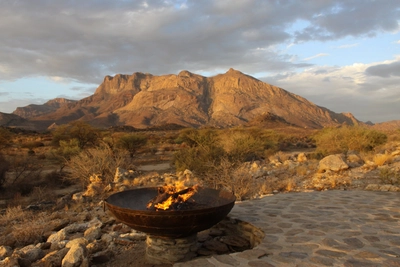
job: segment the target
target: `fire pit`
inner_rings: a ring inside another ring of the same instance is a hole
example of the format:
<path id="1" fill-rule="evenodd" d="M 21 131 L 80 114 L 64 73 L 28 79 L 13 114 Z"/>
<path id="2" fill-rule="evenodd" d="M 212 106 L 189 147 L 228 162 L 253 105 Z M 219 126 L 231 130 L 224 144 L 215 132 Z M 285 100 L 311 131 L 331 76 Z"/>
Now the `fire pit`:
<path id="1" fill-rule="evenodd" d="M 232 193 L 226 191 L 208 188 L 199 188 L 197 193 L 192 196 L 192 199 L 199 204 L 191 209 L 179 210 L 148 210 L 146 206 L 150 200 L 154 198 L 158 193 L 158 187 L 153 187 L 149 188 L 142 188 L 124 191 L 113 194 L 105 200 L 105 204 L 114 216 L 120 221 L 134 229 L 146 233 L 157 236 L 176 238 L 189 236 L 198 232 L 209 228 L 225 218 L 233 207 L 236 199 Z"/>
<path id="2" fill-rule="evenodd" d="M 105 204 L 110 211 L 118 220 L 134 229 L 148 234 L 147 241 L 146 257 L 149 263 L 157 264 L 166 263 L 171 263 L 186 260 L 194 257 L 197 244 L 197 232 L 207 229 L 224 219 L 233 207 L 236 199 L 232 193 L 222 190 L 207 188 L 197 188 L 195 194 L 191 196 L 191 201 L 197 204 L 181 210 L 160 210 L 148 209 L 149 202 L 159 194 L 159 188 L 155 187 L 149 188 L 142 188 L 124 191 L 113 194 L 105 200 Z"/>

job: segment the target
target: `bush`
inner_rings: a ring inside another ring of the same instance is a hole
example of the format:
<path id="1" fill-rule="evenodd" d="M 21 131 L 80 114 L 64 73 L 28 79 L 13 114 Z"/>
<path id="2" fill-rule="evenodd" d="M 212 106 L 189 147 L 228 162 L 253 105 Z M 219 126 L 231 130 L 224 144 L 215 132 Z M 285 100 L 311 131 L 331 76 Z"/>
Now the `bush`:
<path id="1" fill-rule="evenodd" d="M 118 147 L 127 150 L 129 153 L 131 158 L 133 158 L 136 151 L 147 143 L 147 138 L 145 135 L 132 133 L 134 134 L 126 134 L 120 137 L 117 142 Z"/>
<path id="2" fill-rule="evenodd" d="M 364 152 L 372 150 L 379 145 L 384 144 L 387 140 L 387 136 L 383 133 L 363 127 L 357 126 L 343 126 L 338 128 L 325 128 L 314 135 L 313 137 L 315 140 L 317 148 L 316 147 L 316 152 L 325 155 L 340 153 L 345 153 L 350 150 L 354 150 L 360 152 Z"/>
<path id="3" fill-rule="evenodd" d="M 385 167 L 387 168 L 381 168 L 380 171 L 379 176 L 382 182 L 386 184 L 392 184 L 390 185 L 400 184 L 400 174 L 399 172 L 392 169 Z"/>
<path id="4" fill-rule="evenodd" d="M 73 121 L 71 123 L 57 127 L 52 133 L 53 137 L 53 144 L 57 146 L 59 145 L 61 140 L 68 141 L 74 139 L 78 140 L 78 145 L 81 150 L 89 144 L 93 145 L 96 144 L 97 140 L 99 136 L 99 130 L 93 127 L 87 123 L 82 121 Z"/>
<path id="5" fill-rule="evenodd" d="M 228 156 L 232 162 L 240 161 L 241 162 L 255 160 L 262 158 L 264 155 L 264 151 L 269 148 L 272 147 L 272 143 L 268 142 L 268 140 L 264 138 L 259 134 L 250 131 L 240 130 L 229 130 L 221 134 L 221 144 Z"/>
<path id="6" fill-rule="evenodd" d="M 131 166 L 131 161 L 128 160 L 129 156 L 124 151 L 118 150 L 113 150 L 106 144 L 101 144 L 100 146 L 93 148 L 83 150 L 78 154 L 71 157 L 67 164 L 71 171 L 71 175 L 72 176 L 68 177 L 74 181 L 78 181 L 85 187 L 89 184 L 89 180 L 91 176 L 95 174 L 100 176 L 103 178 L 103 182 L 108 183 L 112 182 L 117 168 L 117 166 L 128 170 Z"/>
<path id="7" fill-rule="evenodd" d="M 1 153 L 0 155 L 0 189 L 2 189 L 3 188 L 6 181 L 6 174 L 10 167 L 10 164 Z"/>
<path id="8" fill-rule="evenodd" d="M 178 172 L 188 169 L 200 175 L 203 175 L 213 170 L 220 162 L 221 158 L 227 156 L 221 145 L 216 131 L 207 129 L 198 130 L 192 129 L 185 129 L 180 134 L 178 138 L 187 146 L 174 153 L 173 164 Z"/>

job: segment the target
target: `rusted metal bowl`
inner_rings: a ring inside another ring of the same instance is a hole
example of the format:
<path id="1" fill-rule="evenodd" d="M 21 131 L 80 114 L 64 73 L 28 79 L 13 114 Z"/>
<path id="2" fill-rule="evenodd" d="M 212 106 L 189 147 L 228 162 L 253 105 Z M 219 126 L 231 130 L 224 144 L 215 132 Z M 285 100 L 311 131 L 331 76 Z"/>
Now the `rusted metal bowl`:
<path id="1" fill-rule="evenodd" d="M 108 197 L 105 201 L 106 206 L 116 219 L 136 230 L 144 232 L 151 235 L 175 238 L 190 236 L 198 232 L 209 228 L 216 224 L 226 217 L 233 207 L 236 199 L 232 193 L 222 190 L 207 188 L 200 188 L 196 194 L 192 197 L 195 202 L 200 204 L 198 208 L 194 208 L 189 210 L 167 211 L 162 210 L 156 211 L 146 209 L 147 203 L 157 195 L 157 187 L 151 187 L 149 188 L 142 188 L 124 191 L 116 193 Z"/>

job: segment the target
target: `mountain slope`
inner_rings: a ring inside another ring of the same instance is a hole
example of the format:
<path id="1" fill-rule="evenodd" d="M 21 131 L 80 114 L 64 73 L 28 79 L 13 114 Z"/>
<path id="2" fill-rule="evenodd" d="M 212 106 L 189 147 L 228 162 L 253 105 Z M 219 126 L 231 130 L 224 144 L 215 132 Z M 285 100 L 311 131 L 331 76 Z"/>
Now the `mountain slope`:
<path id="1" fill-rule="evenodd" d="M 245 125 L 266 114 L 264 120 L 268 118 L 278 118 L 288 124 L 301 127 L 316 128 L 338 125 L 345 123 L 351 125 L 359 122 L 350 114 L 339 114 L 314 104 L 306 99 L 275 86 L 270 85 L 231 68 L 228 72 L 211 77 L 206 77 L 185 71 L 181 72 L 177 75 L 169 75 L 155 76 L 151 74 L 137 73 L 130 75 L 124 75 L 106 76 L 93 95 L 78 101 L 61 105 L 57 110 L 38 116 L 29 118 L 42 127 L 47 127 L 53 123 L 62 124 L 74 120 L 83 120 L 99 127 L 120 126 L 125 125 L 142 128 L 167 124 L 176 124 L 188 127 L 198 127 L 203 126 L 226 127 Z"/>

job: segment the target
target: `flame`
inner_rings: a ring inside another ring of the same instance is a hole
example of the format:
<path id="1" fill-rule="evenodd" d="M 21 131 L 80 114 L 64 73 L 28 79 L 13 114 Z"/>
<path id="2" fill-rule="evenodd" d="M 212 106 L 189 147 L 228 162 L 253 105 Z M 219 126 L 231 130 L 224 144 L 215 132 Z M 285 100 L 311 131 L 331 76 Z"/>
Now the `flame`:
<path id="1" fill-rule="evenodd" d="M 156 199 L 155 204 L 152 200 L 147 204 L 147 208 L 151 208 L 154 205 L 155 210 L 167 210 L 171 208 L 173 204 L 178 204 L 187 202 L 198 190 L 200 186 L 199 185 L 195 185 L 191 187 L 185 187 L 183 183 L 179 183 L 175 185 L 164 185 L 158 189 L 159 195 L 164 196 L 164 197 L 168 196 L 167 199 L 159 202 Z"/>
<path id="2" fill-rule="evenodd" d="M 165 210 L 169 209 L 170 207 L 174 202 L 174 199 L 171 195 L 167 200 L 161 203 L 155 204 L 154 206 L 156 209 Z"/>

